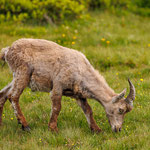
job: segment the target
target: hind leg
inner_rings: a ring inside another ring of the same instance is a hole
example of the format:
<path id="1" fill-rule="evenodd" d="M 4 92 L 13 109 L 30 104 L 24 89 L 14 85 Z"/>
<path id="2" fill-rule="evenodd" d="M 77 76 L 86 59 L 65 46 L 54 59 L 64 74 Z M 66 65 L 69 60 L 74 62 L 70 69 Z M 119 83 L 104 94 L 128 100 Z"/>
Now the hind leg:
<path id="1" fill-rule="evenodd" d="M 0 91 L 0 126 L 2 123 L 2 117 L 3 109 L 4 105 L 7 100 L 7 93 L 11 87 L 12 83 L 9 84 L 4 88 Z"/>
<path id="2" fill-rule="evenodd" d="M 22 129 L 25 130 L 29 130 L 29 128 L 25 118 L 22 112 L 19 104 L 19 100 L 20 96 L 25 88 L 26 88 L 29 82 L 32 70 L 27 66 L 29 65 L 23 65 L 21 66 L 20 67 L 16 72 L 13 80 L 12 85 L 7 95 L 9 100 L 10 100 L 11 103 L 14 110 L 14 112 L 17 118 L 18 122 L 22 124 Z"/>

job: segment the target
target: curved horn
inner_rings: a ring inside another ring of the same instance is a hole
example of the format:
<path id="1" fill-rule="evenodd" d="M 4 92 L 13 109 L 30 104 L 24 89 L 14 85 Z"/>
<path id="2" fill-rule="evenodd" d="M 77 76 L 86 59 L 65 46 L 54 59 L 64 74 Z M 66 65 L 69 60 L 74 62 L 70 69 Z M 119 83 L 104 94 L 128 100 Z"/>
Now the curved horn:
<path id="1" fill-rule="evenodd" d="M 117 102 L 125 96 L 126 92 L 126 87 L 120 94 L 112 98 L 112 103 L 116 103 Z"/>
<path id="2" fill-rule="evenodd" d="M 135 88 L 131 81 L 130 80 L 129 78 L 128 81 L 130 86 L 130 90 L 129 94 L 125 100 L 126 102 L 132 105 L 133 105 L 133 100 L 135 100 Z"/>

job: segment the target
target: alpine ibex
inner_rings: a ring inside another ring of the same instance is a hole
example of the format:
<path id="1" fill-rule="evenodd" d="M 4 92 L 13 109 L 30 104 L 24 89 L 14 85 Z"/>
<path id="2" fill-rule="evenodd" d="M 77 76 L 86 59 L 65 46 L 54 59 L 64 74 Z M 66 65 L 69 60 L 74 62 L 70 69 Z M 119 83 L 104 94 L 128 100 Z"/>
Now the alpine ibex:
<path id="1" fill-rule="evenodd" d="M 13 108 L 18 121 L 18 122 L 22 124 L 22 130 L 28 130 L 30 129 L 26 121 L 24 116 L 21 111 L 19 104 L 19 98 L 23 91 L 27 86 L 31 88 L 32 91 L 38 91 L 51 92 L 52 107 L 50 120 L 48 126 L 53 131 L 58 131 L 57 126 L 57 118 L 61 109 L 61 99 L 63 95 L 75 98 L 78 104 L 82 109 L 86 117 L 88 123 L 92 131 L 96 132 L 100 132 L 101 130 L 97 125 L 93 117 L 92 110 L 87 101 L 87 98 L 95 99 L 103 106 L 106 112 L 108 119 L 113 131 L 121 131 L 124 115 L 128 112 L 132 110 L 133 106 L 133 101 L 135 98 L 135 89 L 133 84 L 128 80 L 130 86 L 130 90 L 129 95 L 125 98 L 126 89 L 121 92 L 120 94 L 116 94 L 108 85 L 103 77 L 92 66 L 86 58 L 81 52 L 61 46 L 53 42 L 45 40 L 37 39 L 19 39 L 12 44 L 12 46 L 2 49 L 2 53 L 1 58 L 8 63 L 10 68 L 13 73 L 13 81 L 3 89 L 0 92 L 0 125 L 2 122 L 2 116 L 3 106 L 8 98 L 11 103 Z"/>

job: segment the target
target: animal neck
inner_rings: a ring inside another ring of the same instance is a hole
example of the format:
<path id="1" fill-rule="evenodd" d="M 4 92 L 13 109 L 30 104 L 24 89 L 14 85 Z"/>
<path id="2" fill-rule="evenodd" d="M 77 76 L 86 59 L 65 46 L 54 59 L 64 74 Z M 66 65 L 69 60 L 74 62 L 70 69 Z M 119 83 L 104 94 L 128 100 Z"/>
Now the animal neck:
<path id="1" fill-rule="evenodd" d="M 93 76 L 92 76 L 90 81 L 88 82 L 89 84 L 89 88 L 88 88 L 90 92 L 89 97 L 90 98 L 96 99 L 97 101 L 101 103 L 104 107 L 111 101 L 113 97 L 117 95 L 109 86 L 103 77 L 104 76 L 101 76 L 96 70 Z"/>

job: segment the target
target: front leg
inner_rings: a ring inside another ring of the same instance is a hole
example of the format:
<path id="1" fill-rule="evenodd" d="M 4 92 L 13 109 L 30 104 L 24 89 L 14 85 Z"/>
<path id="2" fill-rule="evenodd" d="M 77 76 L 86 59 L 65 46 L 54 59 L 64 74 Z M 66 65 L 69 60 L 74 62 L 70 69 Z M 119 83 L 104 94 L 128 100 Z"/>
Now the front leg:
<path id="1" fill-rule="evenodd" d="M 53 88 L 51 97 L 52 103 L 51 115 L 50 120 L 48 125 L 52 132 L 53 131 L 58 132 L 57 123 L 57 119 L 61 109 L 61 101 L 62 95 L 62 91 L 59 87 L 57 88 Z"/>
<path id="2" fill-rule="evenodd" d="M 3 109 L 4 105 L 7 100 L 7 93 L 11 87 L 12 83 L 9 84 L 4 88 L 0 91 L 0 126 L 2 123 L 2 117 Z"/>
<path id="3" fill-rule="evenodd" d="M 77 99 L 77 102 L 78 104 L 82 109 L 86 117 L 88 123 L 92 131 L 97 133 L 101 132 L 101 130 L 96 123 L 93 117 L 93 113 L 91 108 L 86 99 Z"/>

